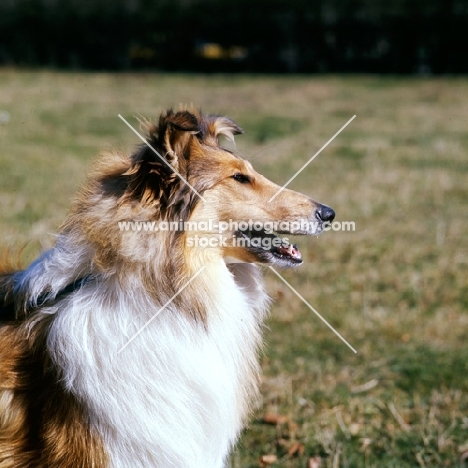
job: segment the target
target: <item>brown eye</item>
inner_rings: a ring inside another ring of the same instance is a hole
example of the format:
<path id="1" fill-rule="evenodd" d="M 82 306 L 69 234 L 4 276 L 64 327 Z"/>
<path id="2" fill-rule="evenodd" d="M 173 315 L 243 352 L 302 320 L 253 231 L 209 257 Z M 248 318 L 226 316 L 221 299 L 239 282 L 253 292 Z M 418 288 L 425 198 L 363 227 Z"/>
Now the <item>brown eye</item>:
<path id="1" fill-rule="evenodd" d="M 250 183 L 250 179 L 249 176 L 238 173 L 235 174 L 231 177 L 238 182 L 243 184 Z"/>

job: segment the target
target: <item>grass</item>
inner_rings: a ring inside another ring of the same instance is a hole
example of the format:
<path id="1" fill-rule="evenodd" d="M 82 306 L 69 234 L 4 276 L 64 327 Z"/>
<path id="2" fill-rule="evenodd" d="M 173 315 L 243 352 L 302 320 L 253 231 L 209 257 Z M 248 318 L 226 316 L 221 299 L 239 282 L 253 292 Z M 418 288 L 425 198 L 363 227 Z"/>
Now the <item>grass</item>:
<path id="1" fill-rule="evenodd" d="M 279 458 L 273 467 L 304 468 L 312 456 L 322 468 L 354 467 L 463 467 L 468 454 L 468 229 L 467 206 L 468 80 L 464 78 L 296 77 L 224 76 L 138 74 L 110 75 L 2 70 L 0 74 L 0 110 L 9 112 L 10 121 L 0 124 L 0 199 L 2 210 L 0 229 L 2 244 L 15 250 L 27 243 L 23 256 L 27 262 L 53 243 L 53 233 L 60 224 L 92 158 L 103 148 L 114 146 L 130 149 L 137 143 L 135 135 L 117 118 L 118 112 L 135 124 L 134 114 L 155 118 L 163 108 L 191 102 L 207 111 L 231 115 L 247 132 L 237 139 L 238 150 L 261 172 L 281 185 L 355 113 L 357 118 L 290 186 L 334 207 L 340 220 L 355 221 L 356 232 L 330 232 L 318 238 L 298 239 L 306 262 L 302 267 L 281 274 L 359 350 L 357 356 L 335 337 L 277 277 L 264 271 L 274 303 L 265 336 L 266 346 L 262 359 L 263 372 L 262 401 L 231 459 L 232 468 L 258 468 L 261 455 L 274 454 Z M 283 415 L 278 424 L 265 424 L 264 415 Z"/>

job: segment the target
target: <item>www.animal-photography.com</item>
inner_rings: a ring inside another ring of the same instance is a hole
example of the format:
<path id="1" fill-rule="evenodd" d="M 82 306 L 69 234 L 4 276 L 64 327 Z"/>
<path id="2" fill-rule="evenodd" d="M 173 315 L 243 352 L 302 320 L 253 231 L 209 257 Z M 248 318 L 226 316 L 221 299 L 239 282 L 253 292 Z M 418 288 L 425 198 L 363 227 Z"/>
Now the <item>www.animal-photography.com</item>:
<path id="1" fill-rule="evenodd" d="M 275 2 L 166 1 L 64 2 L 18 0 L 0 6 L 0 468 L 462 468 L 468 465 L 468 221 L 467 217 L 468 69 L 465 57 L 468 10 L 462 2 L 279 1 Z"/>

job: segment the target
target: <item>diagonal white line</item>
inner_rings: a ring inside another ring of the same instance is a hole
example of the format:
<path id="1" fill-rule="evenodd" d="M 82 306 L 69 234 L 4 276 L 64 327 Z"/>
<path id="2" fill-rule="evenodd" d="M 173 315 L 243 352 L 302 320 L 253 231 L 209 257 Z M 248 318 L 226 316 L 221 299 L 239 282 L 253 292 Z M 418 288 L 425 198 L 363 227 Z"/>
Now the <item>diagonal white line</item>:
<path id="1" fill-rule="evenodd" d="M 340 133 L 356 118 L 355 114 L 346 124 L 341 127 L 341 129 L 336 132 L 334 136 L 329 139 L 320 149 L 320 150 L 315 153 L 298 171 L 267 201 L 270 202 L 284 190 L 303 170 L 325 149 L 338 135 Z"/>
<path id="2" fill-rule="evenodd" d="M 160 153 L 136 130 L 120 113 L 118 116 L 137 136 L 157 155 L 182 181 L 201 199 L 206 202 L 205 198 L 177 171 L 166 159 L 162 157 Z"/>
<path id="3" fill-rule="evenodd" d="M 117 354 L 120 354 L 135 338 L 139 336 L 162 311 L 190 284 L 206 267 L 205 265 L 195 274 L 191 277 L 189 281 L 176 292 L 158 311 L 155 315 L 154 315 L 134 334 L 119 350 Z"/>
<path id="4" fill-rule="evenodd" d="M 271 266 L 268 267 L 290 288 L 309 308 L 313 312 L 339 337 L 355 354 L 358 351 L 353 347 L 350 344 L 347 340 L 322 317 L 306 300 L 286 279 Z"/>

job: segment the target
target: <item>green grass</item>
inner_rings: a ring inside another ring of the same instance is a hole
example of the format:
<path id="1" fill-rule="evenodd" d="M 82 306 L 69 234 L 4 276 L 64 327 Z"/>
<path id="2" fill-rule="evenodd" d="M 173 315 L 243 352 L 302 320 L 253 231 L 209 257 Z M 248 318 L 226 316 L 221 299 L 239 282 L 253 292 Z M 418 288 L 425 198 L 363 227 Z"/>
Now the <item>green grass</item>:
<path id="1" fill-rule="evenodd" d="M 264 372 L 261 403 L 232 457 L 232 468 L 255 468 L 261 455 L 277 454 L 277 467 L 305 468 L 310 457 L 319 456 L 322 468 L 353 467 L 461 467 L 468 450 L 468 187 L 468 80 L 464 78 L 288 77 L 127 74 L 119 75 L 0 71 L 0 110 L 10 113 L 10 122 L 0 124 L 0 200 L 2 211 L 0 233 L 3 245 L 18 251 L 25 243 L 24 262 L 32 260 L 42 248 L 48 248 L 91 161 L 101 149 L 112 147 L 131 149 L 138 143 L 134 134 L 117 118 L 118 112 L 135 124 L 134 116 L 157 117 L 162 109 L 192 102 L 206 111 L 229 115 L 247 131 L 236 140 L 239 151 L 264 175 L 282 185 L 355 113 L 358 117 L 290 186 L 334 207 L 339 220 L 356 221 L 356 232 L 329 232 L 319 238 L 298 239 L 306 263 L 298 269 L 282 272 L 287 280 L 359 350 L 356 356 L 312 314 L 286 286 L 270 272 L 264 271 L 274 303 L 265 336 L 266 346 L 262 361 Z M 262 423 L 264 413 L 286 415 L 292 422 L 274 426 Z M 296 441 L 304 446 L 302 455 L 289 457 L 288 450 Z"/>

